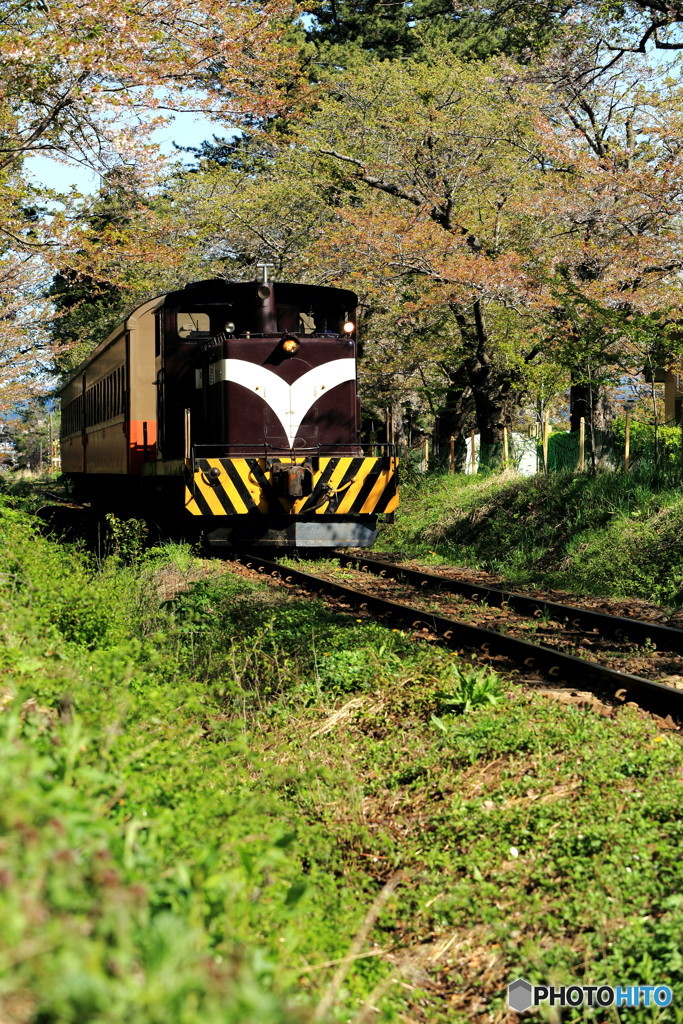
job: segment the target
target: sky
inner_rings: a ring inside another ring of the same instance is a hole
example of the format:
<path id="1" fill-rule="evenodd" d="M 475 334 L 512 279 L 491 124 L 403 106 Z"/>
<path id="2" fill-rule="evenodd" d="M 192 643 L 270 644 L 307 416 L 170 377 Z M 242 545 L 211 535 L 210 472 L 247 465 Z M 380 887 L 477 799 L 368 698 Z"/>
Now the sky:
<path id="1" fill-rule="evenodd" d="M 30 173 L 36 184 L 44 186 L 60 191 L 68 191 L 73 185 L 79 192 L 92 193 L 98 189 L 100 182 L 99 175 L 90 169 L 76 164 L 65 164 L 44 156 L 35 155 L 28 158 L 24 166 Z M 159 145 L 161 152 L 171 156 L 175 154 L 173 143 L 184 146 L 199 146 L 204 140 L 209 139 L 215 134 L 222 136 L 230 133 L 225 126 L 202 115 L 190 112 L 179 112 L 173 115 L 173 121 L 154 133 L 151 138 Z"/>

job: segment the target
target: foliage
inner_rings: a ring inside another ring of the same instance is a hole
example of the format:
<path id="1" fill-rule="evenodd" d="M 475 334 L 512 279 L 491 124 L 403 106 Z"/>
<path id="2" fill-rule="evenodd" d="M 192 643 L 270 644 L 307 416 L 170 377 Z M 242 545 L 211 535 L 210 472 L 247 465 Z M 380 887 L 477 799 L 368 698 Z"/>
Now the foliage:
<path id="1" fill-rule="evenodd" d="M 8 1015 L 22 1007 L 36 1020 L 77 1022 L 138 1020 L 161 1023 L 168 1020 L 241 1024 L 247 1021 L 284 1024 L 301 1018 L 287 1011 L 278 997 L 269 991 L 268 968 L 253 955 L 236 953 L 232 962 L 211 954 L 209 938 L 201 923 L 199 893 L 189 902 L 185 891 L 189 880 L 181 865 L 174 865 L 155 880 L 149 867 L 164 868 L 157 847 L 164 831 L 153 822 L 131 818 L 123 828 L 111 819 L 111 801 L 123 802 L 124 778 L 111 772 L 107 757 L 82 757 L 91 741 L 78 721 L 59 728 L 49 708 L 30 700 L 3 712 L 0 722 L 3 864 L 2 912 L 4 922 L 0 970 L 4 976 L 2 1004 Z M 205 885 L 205 896 L 211 897 L 211 883 Z"/>
<path id="2" fill-rule="evenodd" d="M 189 277 L 251 273 L 256 256 L 274 261 L 277 275 L 358 286 L 368 316 L 367 387 L 383 401 L 396 385 L 404 402 L 417 400 L 442 422 L 442 433 L 463 433 L 475 413 L 486 444 L 497 445 L 525 391 L 546 395 L 562 374 L 549 366 L 562 299 L 552 293 L 559 272 L 623 319 L 661 309 L 677 318 L 680 178 L 676 145 L 681 89 L 658 65 L 627 53 L 630 40 L 672 47 L 680 13 L 675 5 L 592 1 L 445 5 L 439 0 L 384 6 L 373 1 L 313 4 L 303 24 L 289 3 L 271 0 L 264 13 L 248 5 L 232 10 L 206 0 L 199 6 L 132 3 L 112 17 L 105 3 L 83 6 L 60 0 L 55 6 L 11 10 L 1 30 L 0 125 L 3 139 L 1 215 L 5 330 L 0 348 L 0 385 L 6 405 L 30 392 L 56 347 L 59 369 L 69 371 L 128 307 Z M 162 161 L 149 135 L 175 110 L 199 109 L 247 135 L 197 150 L 199 165 L 159 187 Z M 48 154 L 94 167 L 104 179 L 103 194 L 93 203 L 34 189 L 21 166 L 31 154 Z M 52 295 L 58 314 L 47 327 L 46 280 L 57 269 Z M 109 186 L 115 176 L 137 179 L 113 204 Z M 569 340 L 578 353 L 587 324 Z M 544 348 L 544 366 L 537 374 L 531 364 Z"/>
<path id="3" fill-rule="evenodd" d="M 480 376 L 510 380 L 520 373 L 529 339 L 505 321 L 504 306 L 519 298 L 518 286 L 525 290 L 523 253 L 538 245 L 531 220 L 512 198 L 519 192 L 528 193 L 534 173 L 534 102 L 523 87 L 511 89 L 499 63 L 471 64 L 453 59 L 442 44 L 426 59 L 393 63 L 348 56 L 346 69 L 321 85 L 319 102 L 304 124 L 272 136 L 268 173 L 254 175 L 249 167 L 209 165 L 171 192 L 169 214 L 191 220 L 213 258 L 239 256 L 247 264 L 265 247 L 277 275 L 357 285 L 367 312 L 362 371 L 371 394 L 406 397 L 416 388 L 440 405 L 463 361 Z M 481 349 L 470 308 L 478 295 L 480 323 L 500 321 L 501 350 Z M 392 138 L 392 152 L 384 159 L 387 132 Z M 221 195 L 221 215 L 216 216 L 216 197 Z M 500 122 L 509 128 L 501 139 Z"/>
<path id="4" fill-rule="evenodd" d="M 413 4 L 395 3 L 390 9 L 375 0 L 358 0 L 333 3 L 320 0 L 308 8 L 315 19 L 308 31 L 308 37 L 318 44 L 337 44 L 340 50 L 359 45 L 381 56 L 395 59 L 417 52 L 445 39 L 456 55 L 479 58 L 501 51 L 527 60 L 547 53 L 550 48 L 580 42 L 585 45 L 609 42 L 613 49 L 611 60 L 633 49 L 644 51 L 646 44 L 663 49 L 681 48 L 680 28 L 683 23 L 683 7 L 678 3 L 663 3 L 659 0 L 525 0 L 475 0 L 465 3 L 459 0 L 447 5 L 434 0 Z M 609 57 L 606 51 L 601 57 L 606 65 Z M 339 52 L 334 54 L 340 62 L 344 54 Z"/>
<path id="5" fill-rule="evenodd" d="M 578 470 L 579 460 L 579 434 L 575 431 L 552 431 L 548 437 L 548 470 L 552 473 L 565 471 L 572 472 Z M 538 449 L 539 466 L 542 466 L 542 446 L 539 442 Z M 584 452 L 584 459 L 587 448 Z"/>
<path id="6" fill-rule="evenodd" d="M 124 564 L 133 564 L 139 561 L 143 552 L 148 533 L 148 527 L 146 521 L 133 518 L 122 520 L 109 512 L 105 517 L 107 525 L 108 537 L 108 547 L 111 555 L 117 558 Z"/>
<path id="7" fill-rule="evenodd" d="M 314 19 L 307 32 L 308 38 L 326 55 L 332 48 L 332 55 L 340 63 L 348 59 L 349 49 L 362 48 L 384 59 L 399 59 L 404 56 L 428 52 L 429 48 L 447 41 L 449 47 L 458 57 L 481 58 L 509 48 L 507 35 L 499 22 L 487 12 L 476 18 L 470 10 L 455 9 L 453 4 L 437 0 L 421 0 L 417 3 L 396 3 L 390 8 L 376 0 L 344 0 L 332 3 L 327 0 L 321 0 L 310 7 Z"/>
<path id="8" fill-rule="evenodd" d="M 31 3 L 6 8 L 0 28 L 0 304 L 3 329 L 0 344 L 0 406 L 5 409 L 33 394 L 54 349 L 47 331 L 50 309 L 44 299 L 52 273 L 66 265 L 70 271 L 101 283 L 109 262 L 107 245 L 87 247 L 88 222 L 76 194 L 59 195 L 51 188 L 36 189 L 23 166 L 27 157 L 44 156 L 89 167 L 101 175 L 132 165 L 145 188 L 158 184 L 161 159 L 151 134 L 166 122 L 173 110 L 200 110 L 217 117 L 228 115 L 232 121 L 272 115 L 292 101 L 299 75 L 295 44 L 285 36 L 292 5 L 275 0 L 260 8 L 247 5 L 231 8 L 211 0 L 198 3 L 130 2 L 116 9 L 106 0 L 84 5 L 68 0 L 47 4 Z M 136 251 L 138 266 L 149 260 L 149 252 Z"/>
<path id="9" fill-rule="evenodd" d="M 656 428 L 650 423 L 646 423 L 631 419 L 630 430 L 630 465 L 636 467 L 640 464 L 654 466 L 674 474 L 682 468 L 681 451 L 682 435 L 680 426 L 660 426 Z M 614 423 L 614 443 L 620 453 L 624 452 L 625 438 L 625 422 L 622 418 Z"/>
<path id="10" fill-rule="evenodd" d="M 437 702 L 437 710 L 441 715 L 456 713 L 468 713 L 480 707 L 498 703 L 501 696 L 501 682 L 497 675 L 486 668 L 464 670 L 456 666 L 451 674 L 454 678 L 455 685 L 452 689 L 442 691 L 436 694 Z M 437 721 L 433 716 L 432 721 Z"/>
<path id="11" fill-rule="evenodd" d="M 606 717 L 527 694 L 469 666 L 450 651 L 419 647 L 401 632 L 339 616 L 315 602 L 196 561 L 183 549 L 155 549 L 132 570 L 110 561 L 97 566 L 85 555 L 41 538 L 28 516 L 4 500 L 0 524 L 2 710 L 0 714 L 1 1008 L 8 1019 L 149 1024 L 165 1021 L 287 1024 L 310 1019 L 323 997 L 333 1007 L 325 1019 L 396 1021 L 402 1017 L 437 1024 L 503 1012 L 505 983 L 520 973 L 535 981 L 678 983 L 680 976 L 681 880 L 679 807 L 683 753 L 677 735 L 661 733 L 627 708 Z M 365 920 L 372 930 L 338 981 L 331 982 Z M 398 868 L 402 882 L 373 918 L 368 909 Z M 154 588 L 171 579 L 184 589 L 161 605 Z M 676 1002 L 659 1017 L 663 1024 L 682 1019 Z M 472 707 L 463 716 L 459 699 L 469 692 Z M 81 602 L 70 626 L 62 614 Z"/>
<path id="12" fill-rule="evenodd" d="M 356 286 L 365 312 L 361 370 L 368 392 L 386 404 L 408 401 L 428 410 L 444 436 L 464 436 L 474 413 L 485 444 L 495 451 L 520 402 L 529 394 L 541 411 L 559 396 L 569 377 L 598 389 L 650 364 L 670 363 L 679 346 L 674 328 L 681 311 L 677 219 L 681 192 L 676 137 L 681 93 L 674 79 L 662 83 L 644 59 L 623 58 L 617 74 L 559 82 L 551 91 L 542 87 L 543 77 L 508 59 L 468 60 L 457 57 L 443 39 L 423 51 L 391 61 L 350 48 L 340 61 L 319 67 L 315 103 L 295 121 L 278 125 L 218 160 L 208 160 L 174 182 L 159 209 L 159 247 L 177 250 L 164 239 L 164 225 L 190 221 L 209 258 L 188 252 L 186 272 L 243 274 L 259 254 L 274 263 L 276 276 Z M 338 17 L 374 17 L 373 9 L 355 8 Z"/>
<path id="13" fill-rule="evenodd" d="M 380 540 L 386 548 L 412 551 L 433 560 L 442 558 L 487 569 L 508 579 L 562 587 L 580 592 L 639 597 L 675 604 L 683 603 L 683 550 L 682 537 L 683 509 L 677 473 L 671 482 L 654 469 L 636 468 L 632 473 L 606 472 L 595 475 L 557 472 L 544 477 L 527 478 L 454 476 L 427 477 L 402 489 L 402 513 L 395 525 L 384 528 Z M 558 433 L 558 442 L 572 436 Z"/>
<path id="14" fill-rule="evenodd" d="M 107 271 L 101 259 L 99 280 L 64 266 L 54 277 L 48 293 L 56 314 L 51 324 L 50 332 L 56 351 L 56 368 L 60 374 L 66 374 L 75 369 L 121 320 L 137 291 L 135 279 L 132 274 L 118 286 L 111 285 L 106 278 Z M 137 177 L 129 168 L 115 168 L 103 176 L 100 189 L 87 215 L 82 211 L 82 226 L 87 232 L 87 245 L 114 249 L 111 259 L 115 259 L 116 237 L 128 227 L 144 203 Z M 145 281 L 145 289 L 150 283 Z"/>
<path id="15" fill-rule="evenodd" d="M 568 52 L 570 44 L 582 40 L 593 52 L 592 76 L 610 68 L 629 52 L 645 52 L 648 47 L 671 51 L 682 50 L 681 29 L 683 22 L 683 5 L 677 0 L 671 3 L 660 0 L 550 0 L 524 0 L 511 4 L 503 0 L 475 0 L 474 11 L 482 10 L 499 21 L 520 40 L 525 36 L 531 41 L 537 38 L 556 41 L 564 35 Z M 596 62 L 596 49 L 602 61 Z M 585 50 L 580 56 L 586 58 Z M 456 3 L 456 9 L 463 5 Z"/>
<path id="16" fill-rule="evenodd" d="M 39 6 L 9 10 L 3 22 L 0 44 L 3 60 L 2 93 L 4 147 L 1 168 L 10 167 L 21 161 L 27 152 L 49 152 L 88 162 L 101 159 L 100 169 L 109 170 L 107 159 L 113 150 L 129 158 L 140 153 L 147 133 L 164 120 L 167 108 L 200 109 L 215 113 L 267 110 L 274 97 L 272 87 L 282 73 L 290 54 L 281 44 L 285 18 L 291 11 L 290 5 L 269 4 L 267 18 L 256 8 L 227 9 L 212 0 L 202 0 L 202 6 L 130 3 L 116 13 L 102 0 L 84 8 L 67 0 L 59 0 L 48 8 Z M 266 59 L 244 46 L 246 38 L 252 47 L 264 47 Z"/>
<path id="17" fill-rule="evenodd" d="M 658 473 L 675 484 L 681 468 L 681 428 L 676 426 L 657 426 L 631 418 L 630 423 L 629 470 Z M 579 465 L 579 435 L 577 431 L 558 431 L 550 433 L 548 440 L 548 467 L 550 472 L 577 470 Z M 601 453 L 602 461 L 615 470 L 623 470 L 625 455 L 625 418 L 613 420 L 609 433 L 594 431 L 594 440 Z M 589 451 L 592 438 L 588 432 L 585 439 L 585 465 L 589 466 Z M 539 466 L 541 463 L 541 444 L 538 448 Z"/>

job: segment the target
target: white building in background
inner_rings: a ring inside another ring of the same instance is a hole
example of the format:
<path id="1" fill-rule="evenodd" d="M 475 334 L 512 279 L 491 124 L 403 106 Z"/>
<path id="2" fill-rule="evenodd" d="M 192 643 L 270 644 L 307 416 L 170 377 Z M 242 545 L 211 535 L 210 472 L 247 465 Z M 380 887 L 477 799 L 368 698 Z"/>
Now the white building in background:
<path id="1" fill-rule="evenodd" d="M 524 433 L 513 432 L 511 436 L 513 440 L 513 448 L 518 471 L 522 476 L 532 476 L 539 472 L 538 455 L 538 439 L 535 437 L 530 437 Z"/>
<path id="2" fill-rule="evenodd" d="M 539 471 L 537 450 L 538 440 L 534 437 L 529 437 L 527 433 L 517 432 L 510 432 L 510 468 L 515 469 L 523 476 L 533 476 Z M 467 438 L 467 456 L 464 473 L 471 474 L 478 471 L 480 458 L 480 434 L 474 434 L 474 469 L 472 464 L 471 449 L 471 438 Z"/>

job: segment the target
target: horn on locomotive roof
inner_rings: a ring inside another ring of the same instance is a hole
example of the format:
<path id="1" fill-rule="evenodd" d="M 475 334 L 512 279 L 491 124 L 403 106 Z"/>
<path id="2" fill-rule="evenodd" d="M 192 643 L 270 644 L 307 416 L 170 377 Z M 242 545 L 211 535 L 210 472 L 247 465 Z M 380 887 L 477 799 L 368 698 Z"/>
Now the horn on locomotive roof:
<path id="1" fill-rule="evenodd" d="M 268 269 L 274 267 L 276 264 L 263 262 L 257 264 L 257 269 L 262 269 L 263 273 L 263 279 L 262 284 L 268 286 Z"/>

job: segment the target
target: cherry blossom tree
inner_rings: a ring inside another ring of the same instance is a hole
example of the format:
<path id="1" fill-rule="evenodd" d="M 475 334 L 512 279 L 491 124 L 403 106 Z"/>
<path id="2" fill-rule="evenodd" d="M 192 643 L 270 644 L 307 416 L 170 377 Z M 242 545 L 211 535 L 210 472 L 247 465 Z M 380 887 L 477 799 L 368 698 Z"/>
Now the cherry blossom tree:
<path id="1" fill-rule="evenodd" d="M 33 0 L 19 0 L 0 14 L 0 261 L 0 345 L 3 354 L 0 405 L 6 406 L 28 380 L 22 360 L 33 348 L 34 354 L 50 342 L 44 328 L 49 309 L 39 296 L 47 290 L 46 278 L 83 248 L 83 228 L 75 200 L 44 189 L 42 197 L 28 183 L 23 169 L 27 157 L 40 154 L 64 162 L 86 165 L 103 175 L 122 165 L 133 167 L 141 185 L 151 187 L 158 181 L 163 161 L 150 135 L 177 110 L 201 111 L 234 128 L 270 117 L 292 107 L 300 85 L 299 63 L 289 24 L 298 11 L 289 0 L 236 3 L 213 0 L 125 0 L 115 3 L 110 0 L 55 0 L 49 4 Z"/>

